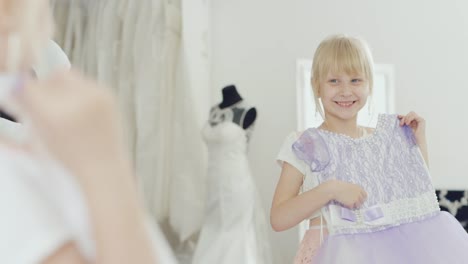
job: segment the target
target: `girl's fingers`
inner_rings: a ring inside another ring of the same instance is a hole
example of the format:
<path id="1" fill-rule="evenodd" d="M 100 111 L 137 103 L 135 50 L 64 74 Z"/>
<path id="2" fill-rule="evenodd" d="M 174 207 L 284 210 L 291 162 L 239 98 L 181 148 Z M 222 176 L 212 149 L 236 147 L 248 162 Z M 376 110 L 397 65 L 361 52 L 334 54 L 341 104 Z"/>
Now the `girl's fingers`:
<path id="1" fill-rule="evenodd" d="M 403 126 L 404 125 L 408 125 L 409 124 L 408 120 L 410 120 L 410 116 L 408 115 L 407 114 L 404 118 Z"/>
<path id="2" fill-rule="evenodd" d="M 399 115 L 400 123 L 399 123 L 401 127 L 404 123 L 404 120 L 405 116 L 401 115 Z"/>
<path id="3" fill-rule="evenodd" d="M 408 118 L 407 116 L 406 123 L 405 121 L 406 125 L 410 126 L 408 125 L 412 124 L 410 123 L 413 122 L 414 118 L 413 116 L 409 116 Z"/>
<path id="4" fill-rule="evenodd" d="M 425 121 L 418 115 L 414 112 L 412 111 L 407 114 L 408 115 L 402 116 L 404 115 L 398 115 L 398 117 L 400 120 L 400 125 L 409 125 L 414 121 L 416 121 L 418 123 Z"/>
<path id="5" fill-rule="evenodd" d="M 414 117 L 415 113 L 413 112 L 409 112 L 411 113 L 408 113 L 405 119 L 405 123 L 406 125 L 410 125 L 410 124 L 414 119 Z"/>

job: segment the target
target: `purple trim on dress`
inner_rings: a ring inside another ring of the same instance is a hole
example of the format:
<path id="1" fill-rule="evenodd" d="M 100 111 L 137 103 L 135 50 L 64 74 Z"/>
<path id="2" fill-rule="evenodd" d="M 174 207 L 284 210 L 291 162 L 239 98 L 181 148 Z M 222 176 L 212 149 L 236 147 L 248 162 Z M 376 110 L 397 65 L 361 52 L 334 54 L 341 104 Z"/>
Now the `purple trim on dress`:
<path id="1" fill-rule="evenodd" d="M 376 207 L 369 208 L 363 211 L 363 215 L 362 216 L 364 221 L 367 222 L 371 222 L 379 219 L 384 217 L 384 214 L 381 208 L 381 207 L 378 206 Z M 358 219 L 354 211 L 345 207 L 341 207 L 341 212 L 340 210 L 341 217 L 344 221 L 345 220 L 353 222 L 357 222 L 359 220 Z"/>
<path id="2" fill-rule="evenodd" d="M 323 139 L 315 128 L 311 128 L 304 131 L 297 141 L 292 144 L 292 149 L 296 156 L 308 164 L 312 172 L 323 171 L 327 167 L 330 162 L 330 154 L 327 145 Z"/>
<path id="3" fill-rule="evenodd" d="M 410 145 L 411 146 L 415 146 L 416 144 L 416 139 L 412 130 L 409 126 L 405 125 L 402 128 L 404 134 L 407 141 Z"/>

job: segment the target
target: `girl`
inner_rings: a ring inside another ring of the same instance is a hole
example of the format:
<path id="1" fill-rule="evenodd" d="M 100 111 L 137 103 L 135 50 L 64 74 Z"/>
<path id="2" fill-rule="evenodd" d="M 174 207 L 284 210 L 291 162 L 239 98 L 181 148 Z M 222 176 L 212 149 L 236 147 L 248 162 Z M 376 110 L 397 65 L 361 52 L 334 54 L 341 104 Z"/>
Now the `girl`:
<path id="1" fill-rule="evenodd" d="M 373 88 L 373 63 L 369 48 L 362 40 L 345 36 L 332 36 L 321 43 L 315 52 L 312 70 L 312 85 L 316 104 L 325 121 L 317 128 L 310 128 L 300 134 L 293 133 L 288 136 L 278 156 L 282 169 L 273 200 L 271 211 L 271 225 L 276 232 L 291 228 L 304 220 L 309 220 L 310 229 L 306 233 L 295 259 L 295 263 L 337 264 L 345 263 L 358 264 L 377 263 L 381 264 L 408 263 L 416 264 L 439 263 L 461 263 L 468 258 L 468 236 L 459 223 L 450 214 L 440 211 L 427 168 L 428 159 L 425 135 L 425 120 L 413 112 L 403 116 L 380 114 L 376 128 L 362 127 L 357 124 L 357 114 L 365 104 Z"/>
<path id="2" fill-rule="evenodd" d="M 115 100 L 107 89 L 73 71 L 54 69 L 54 73 L 47 77 L 37 74 L 38 80 L 28 80 L 23 78 L 36 60 L 36 53 L 50 37 L 52 22 L 47 0 L 0 0 L 0 107 L 14 114 L 22 124 L 11 128 L 8 122 L 4 128 L 10 128 L 15 136 L 25 131 L 29 132 L 26 137 L 17 138 L 0 130 L 0 251 L 0 263 L 40 263 L 44 264 L 69 263 L 176 263 L 160 233 L 152 233 L 136 187 L 130 160 L 126 153 Z M 36 73 L 48 73 L 51 60 L 46 62 L 46 68 L 40 68 Z"/>

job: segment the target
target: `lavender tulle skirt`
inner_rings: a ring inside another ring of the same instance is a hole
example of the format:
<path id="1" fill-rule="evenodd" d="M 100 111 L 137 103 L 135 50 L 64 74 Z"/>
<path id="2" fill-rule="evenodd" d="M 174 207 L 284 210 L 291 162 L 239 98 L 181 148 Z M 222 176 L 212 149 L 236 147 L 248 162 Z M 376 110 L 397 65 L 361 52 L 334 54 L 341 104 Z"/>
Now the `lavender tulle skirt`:
<path id="1" fill-rule="evenodd" d="M 331 235 L 327 237 L 312 262 L 315 264 L 443 264 L 447 263 L 454 264 L 464 264 L 468 263 L 468 235 L 456 219 L 450 214 L 446 212 L 441 212 L 432 217 L 422 221 L 406 224 L 381 231 L 372 233 L 345 235 Z"/>

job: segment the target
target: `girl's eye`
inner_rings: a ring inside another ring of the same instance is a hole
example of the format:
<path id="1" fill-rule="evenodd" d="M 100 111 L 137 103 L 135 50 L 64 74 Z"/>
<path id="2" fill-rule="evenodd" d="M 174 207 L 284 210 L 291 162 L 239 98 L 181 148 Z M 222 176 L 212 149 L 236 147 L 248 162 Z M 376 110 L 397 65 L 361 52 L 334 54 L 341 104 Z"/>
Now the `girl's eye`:
<path id="1" fill-rule="evenodd" d="M 352 83 L 360 83 L 364 80 L 361 79 L 352 79 Z"/>
<path id="2" fill-rule="evenodd" d="M 338 80 L 336 79 L 330 79 L 329 82 L 333 84 L 339 83 L 338 82 Z"/>

